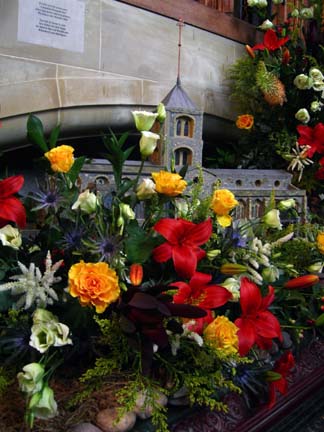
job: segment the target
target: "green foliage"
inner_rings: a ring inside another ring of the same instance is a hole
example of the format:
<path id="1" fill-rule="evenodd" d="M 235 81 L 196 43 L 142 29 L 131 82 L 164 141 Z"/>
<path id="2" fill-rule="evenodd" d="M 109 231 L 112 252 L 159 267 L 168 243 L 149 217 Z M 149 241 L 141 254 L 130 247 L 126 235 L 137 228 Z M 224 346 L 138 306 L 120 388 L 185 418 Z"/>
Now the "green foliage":
<path id="1" fill-rule="evenodd" d="M 274 249 L 274 254 L 277 254 L 278 260 L 289 263 L 296 269 L 298 273 L 303 273 L 308 266 L 314 262 L 314 244 L 303 239 L 293 239 L 292 241 L 285 243 L 278 247 Z"/>
<path id="2" fill-rule="evenodd" d="M 40 119 L 36 116 L 32 114 L 30 114 L 28 118 L 27 125 L 27 131 L 28 137 L 34 144 L 38 145 L 42 152 L 44 153 L 48 151 L 48 147 L 44 134 L 44 130 L 43 125 Z M 51 141 L 55 140 L 54 139 L 53 137 Z"/>

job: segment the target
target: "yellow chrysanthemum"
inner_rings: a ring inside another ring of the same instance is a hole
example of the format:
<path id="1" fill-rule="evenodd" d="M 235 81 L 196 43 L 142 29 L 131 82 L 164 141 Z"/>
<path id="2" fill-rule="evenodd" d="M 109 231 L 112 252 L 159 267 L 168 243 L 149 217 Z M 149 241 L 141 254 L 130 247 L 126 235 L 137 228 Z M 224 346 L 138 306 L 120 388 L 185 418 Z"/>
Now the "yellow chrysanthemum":
<path id="1" fill-rule="evenodd" d="M 80 261 L 79 263 L 75 264 L 70 268 L 68 276 L 69 278 L 69 284 L 68 289 L 72 297 L 78 297 L 82 306 L 93 305 L 98 313 L 104 312 L 108 305 L 117 300 L 120 294 L 120 288 L 118 284 L 118 277 L 115 271 L 110 268 L 108 264 L 103 262 L 95 263 L 87 263 Z"/>
<path id="2" fill-rule="evenodd" d="M 74 162 L 73 151 L 74 153 L 74 148 L 70 146 L 66 145 L 62 145 L 52 149 L 44 154 L 44 155 L 49 161 L 51 165 L 51 169 L 55 172 L 59 172 L 66 173 L 70 170 Z"/>
<path id="3" fill-rule="evenodd" d="M 155 182 L 157 192 L 169 196 L 176 196 L 181 194 L 185 189 L 188 183 L 178 174 L 165 171 L 161 171 L 157 173 L 152 173 L 152 176 Z"/>
<path id="4" fill-rule="evenodd" d="M 208 342 L 211 346 L 220 351 L 224 354 L 229 356 L 238 353 L 238 338 L 237 333 L 239 328 L 225 316 L 218 316 L 208 325 L 204 331 L 203 335 L 206 342 Z"/>

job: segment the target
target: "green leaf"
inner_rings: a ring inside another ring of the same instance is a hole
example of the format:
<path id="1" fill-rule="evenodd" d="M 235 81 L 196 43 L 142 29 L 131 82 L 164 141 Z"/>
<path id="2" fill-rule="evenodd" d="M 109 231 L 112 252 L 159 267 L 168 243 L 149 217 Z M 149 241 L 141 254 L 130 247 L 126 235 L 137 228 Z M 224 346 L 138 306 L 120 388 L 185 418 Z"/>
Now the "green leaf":
<path id="1" fill-rule="evenodd" d="M 50 149 L 54 148 L 56 145 L 56 143 L 60 133 L 60 125 L 57 125 L 52 131 L 49 140 L 49 145 Z"/>
<path id="2" fill-rule="evenodd" d="M 137 263 L 142 264 L 148 260 L 151 255 L 152 250 L 156 244 L 156 240 L 150 235 L 137 225 L 137 221 L 131 221 L 127 228 L 127 232 L 128 236 L 125 243 L 126 250 L 126 254 L 128 259 L 131 263 Z"/>
<path id="3" fill-rule="evenodd" d="M 70 170 L 67 174 L 67 176 L 72 184 L 74 184 L 76 181 L 83 166 L 87 157 L 83 156 L 76 159 L 75 160 L 73 165 Z"/>
<path id="4" fill-rule="evenodd" d="M 103 142 L 109 153 L 103 155 L 112 165 L 113 169 L 116 187 L 118 189 L 121 183 L 123 164 L 128 158 L 134 147 L 127 149 L 123 152 L 122 148 L 126 141 L 129 135 L 128 132 L 123 133 L 118 139 L 111 129 L 110 132 L 110 136 L 103 135 Z"/>
<path id="5" fill-rule="evenodd" d="M 48 147 L 45 139 L 44 132 L 43 124 L 39 118 L 32 114 L 30 114 L 28 118 L 27 125 L 27 135 L 30 140 L 35 144 L 38 145 L 43 152 L 44 153 L 48 151 Z"/>
<path id="6" fill-rule="evenodd" d="M 319 327 L 324 325 L 324 313 L 320 314 L 322 315 L 319 315 L 315 321 L 315 326 Z"/>

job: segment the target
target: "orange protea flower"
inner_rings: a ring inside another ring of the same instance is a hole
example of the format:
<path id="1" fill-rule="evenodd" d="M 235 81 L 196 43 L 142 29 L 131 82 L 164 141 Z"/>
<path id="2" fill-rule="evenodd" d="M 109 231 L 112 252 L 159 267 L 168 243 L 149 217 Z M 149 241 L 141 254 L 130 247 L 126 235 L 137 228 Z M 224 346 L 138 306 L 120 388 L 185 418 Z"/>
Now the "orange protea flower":
<path id="1" fill-rule="evenodd" d="M 49 161 L 51 165 L 51 169 L 55 172 L 59 172 L 66 173 L 70 170 L 74 162 L 73 152 L 74 152 L 73 147 L 66 145 L 62 145 L 52 149 L 44 154 L 44 155 Z"/>
<path id="2" fill-rule="evenodd" d="M 232 209 L 238 205 L 239 203 L 235 198 L 234 194 L 230 191 L 226 189 L 219 189 L 215 190 L 212 198 L 211 207 L 215 213 L 218 221 L 222 227 L 230 226 L 232 219 L 229 213 Z"/>
<path id="3" fill-rule="evenodd" d="M 95 263 L 85 263 L 83 260 L 78 263 L 71 266 L 68 274 L 69 284 L 68 289 L 72 297 L 78 297 L 82 306 L 93 305 L 98 313 L 104 312 L 108 305 L 112 303 L 118 299 L 120 293 L 120 289 L 118 283 L 118 277 L 115 271 L 110 268 L 108 264 L 103 262 Z"/>
<path id="4" fill-rule="evenodd" d="M 308 274 L 310 275 L 305 275 L 294 278 L 288 281 L 283 286 L 287 289 L 299 289 L 306 288 L 310 287 L 319 282 L 319 278 L 318 276 L 313 274 Z"/>
<path id="5" fill-rule="evenodd" d="M 217 316 L 205 329 L 203 335 L 205 340 L 213 347 L 221 352 L 226 355 L 232 355 L 238 353 L 238 338 L 237 333 L 239 328 L 225 316 Z"/>
<path id="6" fill-rule="evenodd" d="M 239 129 L 243 129 L 250 130 L 252 127 L 254 123 L 254 119 L 253 115 L 247 114 L 237 116 L 236 125 Z"/>
<path id="7" fill-rule="evenodd" d="M 178 174 L 165 171 L 161 171 L 158 173 L 152 173 L 152 176 L 155 182 L 157 192 L 169 196 L 176 196 L 182 193 L 187 186 L 187 182 Z"/>

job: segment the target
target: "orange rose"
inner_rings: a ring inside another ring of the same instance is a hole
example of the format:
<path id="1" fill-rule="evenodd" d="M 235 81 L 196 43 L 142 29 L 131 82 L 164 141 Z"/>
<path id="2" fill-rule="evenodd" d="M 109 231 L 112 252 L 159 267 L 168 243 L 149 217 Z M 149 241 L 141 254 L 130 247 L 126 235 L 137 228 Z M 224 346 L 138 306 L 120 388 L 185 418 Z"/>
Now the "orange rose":
<path id="1" fill-rule="evenodd" d="M 108 264 L 103 262 L 95 263 L 87 263 L 80 261 L 79 263 L 72 265 L 68 273 L 69 283 L 68 289 L 71 296 L 74 297 L 79 297 L 79 300 L 82 306 L 93 305 L 98 313 L 104 312 L 108 305 L 117 300 L 120 294 L 120 289 L 118 283 L 118 277 L 115 271 L 110 268 Z"/>
<path id="2" fill-rule="evenodd" d="M 74 162 L 73 152 L 74 152 L 73 147 L 66 145 L 62 145 L 52 149 L 44 154 L 44 155 L 49 161 L 51 165 L 51 169 L 55 172 L 59 172 L 66 173 L 70 170 Z"/>
<path id="3" fill-rule="evenodd" d="M 155 182 L 157 192 L 169 196 L 176 196 L 182 193 L 187 186 L 187 182 L 178 174 L 165 171 L 161 171 L 158 173 L 152 173 L 152 176 Z"/>
<path id="4" fill-rule="evenodd" d="M 203 335 L 205 340 L 213 347 L 218 350 L 225 355 L 232 355 L 238 353 L 238 338 L 237 333 L 239 328 L 225 316 L 219 316 L 205 328 Z"/>
<path id="5" fill-rule="evenodd" d="M 236 121 L 236 126 L 240 129 L 244 129 L 248 130 L 251 129 L 254 123 L 254 116 L 249 114 L 239 115 Z"/>

